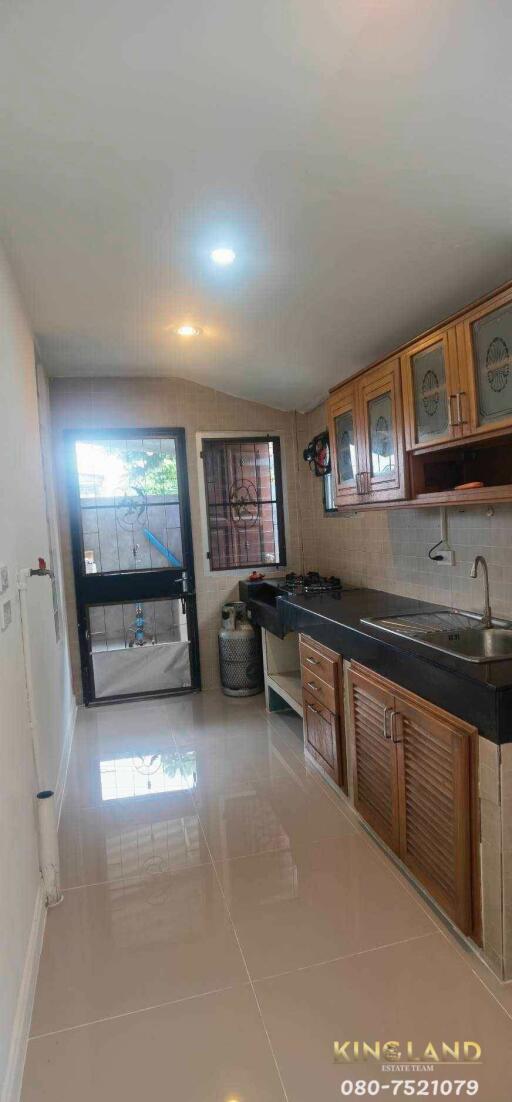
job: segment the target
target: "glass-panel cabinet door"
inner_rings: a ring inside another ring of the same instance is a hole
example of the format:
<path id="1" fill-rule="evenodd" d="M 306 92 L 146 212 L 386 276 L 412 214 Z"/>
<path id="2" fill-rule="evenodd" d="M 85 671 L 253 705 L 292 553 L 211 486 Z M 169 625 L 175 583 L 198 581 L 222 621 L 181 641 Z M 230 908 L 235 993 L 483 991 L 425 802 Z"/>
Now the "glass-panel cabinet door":
<path id="1" fill-rule="evenodd" d="M 367 405 L 368 417 L 370 476 L 372 480 L 388 479 L 393 476 L 396 468 L 394 415 L 392 395 L 389 390 L 369 400 Z"/>
<path id="2" fill-rule="evenodd" d="M 403 417 L 400 378 L 400 365 L 398 359 L 393 359 L 365 373 L 360 380 L 361 419 L 364 439 L 364 461 L 361 475 L 367 502 L 378 500 L 396 500 L 406 496 L 406 482 L 405 447 L 403 433 Z"/>
<path id="3" fill-rule="evenodd" d="M 453 328 L 429 338 L 408 349 L 402 357 L 402 376 L 405 406 L 405 426 L 408 449 L 436 444 L 453 439 L 461 435 L 462 411 L 458 379 L 455 332 Z"/>
<path id="4" fill-rule="evenodd" d="M 475 403 L 476 427 L 489 428 L 496 424 L 505 425 L 512 422 L 512 301 L 472 321 L 470 328 L 471 347 L 473 368 L 473 379 Z"/>
<path id="5" fill-rule="evenodd" d="M 360 499 L 359 459 L 358 457 L 356 393 L 354 384 L 350 384 L 332 395 L 329 401 L 329 437 L 331 445 L 331 457 L 336 500 L 337 504 L 349 504 Z"/>
<path id="6" fill-rule="evenodd" d="M 350 485 L 354 484 L 356 472 L 355 449 L 355 439 L 354 418 L 352 409 L 347 409 L 334 418 L 335 434 L 335 446 L 337 458 L 338 471 L 340 484 L 345 485 Z"/>

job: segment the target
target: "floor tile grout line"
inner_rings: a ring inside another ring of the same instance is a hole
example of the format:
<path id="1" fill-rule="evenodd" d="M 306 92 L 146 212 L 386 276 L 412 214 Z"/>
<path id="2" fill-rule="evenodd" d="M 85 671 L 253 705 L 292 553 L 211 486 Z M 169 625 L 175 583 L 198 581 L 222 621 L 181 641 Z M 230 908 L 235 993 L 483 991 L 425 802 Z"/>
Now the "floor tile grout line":
<path id="1" fill-rule="evenodd" d="M 274 1063 L 284 1096 L 285 1102 L 289 1102 L 288 1096 L 279 1064 L 275 1052 L 263 1015 L 260 1004 L 241 944 L 240 940 L 214 859 L 203 826 L 200 816 L 199 821 L 205 842 L 212 861 L 214 872 L 224 905 L 240 954 L 257 1008 L 260 1019 Z"/>
<path id="2" fill-rule="evenodd" d="M 313 962 L 275 973 L 255 978 L 253 982 L 256 984 L 272 981 L 272 980 L 333 964 L 342 961 L 354 959 L 371 953 L 375 953 L 428 938 L 437 936 L 440 931 L 435 930 L 380 945 L 367 947 L 367 948 L 350 953 L 342 954 L 325 960 Z"/>
<path id="3" fill-rule="evenodd" d="M 473 966 L 472 962 L 466 959 L 461 947 L 452 945 L 452 938 L 449 932 L 441 929 L 440 932 L 451 947 L 454 948 L 460 958 L 467 966 L 474 976 L 503 1011 L 508 1018 L 512 1021 L 512 1014 L 502 1002 L 499 997 L 486 982 L 485 980 Z M 498 983 L 504 982 L 495 977 Z M 483 966 L 488 967 L 485 962 L 481 962 Z"/>
<path id="4" fill-rule="evenodd" d="M 512 1016 L 499 998 L 478 973 L 464 954 L 463 947 L 456 944 L 454 934 L 442 924 L 442 918 L 433 915 L 432 910 L 415 887 L 361 824 L 353 821 L 345 812 L 341 802 L 323 781 L 314 769 L 307 770 L 304 757 L 295 749 L 290 746 L 286 748 L 294 759 L 306 772 L 307 779 L 314 781 L 316 790 L 326 796 L 328 801 L 354 829 L 353 835 L 364 840 L 381 865 L 387 868 L 429 919 L 435 929 L 426 933 L 380 946 L 376 946 L 350 954 L 346 954 L 321 962 L 317 962 L 256 979 L 252 979 L 217 869 L 217 862 L 242 860 L 250 857 L 280 853 L 283 849 L 259 851 L 255 854 L 239 855 L 233 858 L 217 859 L 212 854 L 205 832 L 198 805 L 193 793 L 190 794 L 209 855 L 209 861 L 192 867 L 213 867 L 226 910 L 242 959 L 248 979 L 247 984 L 251 987 L 283 1090 L 287 1097 L 282 1077 L 265 1022 L 254 984 L 269 981 L 273 979 L 359 956 L 440 934 L 448 946 L 456 952 L 485 990 L 508 1018 L 512 1020 Z M 66 1032 L 115 1019 L 203 997 L 239 986 L 231 984 L 227 987 L 215 989 L 210 992 L 204 992 L 148 1007 L 140 1008 L 117 1015 L 80 1024 L 44 1034 L 35 1034 L 30 1040 L 51 1036 L 55 1033 Z M 112 881 L 103 881 L 80 885 L 75 885 L 64 890 L 69 891 L 106 884 L 113 885 L 142 878 L 135 876 Z M 175 735 L 171 731 L 171 738 L 180 760 L 182 752 L 187 748 L 178 746 Z M 102 805 L 80 805 L 80 810 L 101 810 Z M 184 867 L 168 870 L 169 874 L 188 871 L 188 865 Z M 291 777 L 300 785 L 305 777 Z M 317 839 L 309 844 L 318 844 L 326 839 Z M 272 729 L 277 734 L 277 726 L 271 725 Z M 290 762 L 290 768 L 293 772 L 294 764 Z M 468 953 L 472 953 L 471 947 L 467 946 Z M 245 987 L 246 983 L 242 981 L 240 985 Z"/>
<path id="5" fill-rule="evenodd" d="M 167 869 L 154 873 L 145 874 L 139 873 L 134 873 L 121 877 L 68 886 L 61 885 L 61 889 L 64 894 L 89 888 L 102 886 L 117 887 L 136 881 L 141 884 L 151 883 L 154 878 L 161 876 L 165 876 L 178 875 L 185 872 L 191 872 L 200 868 L 207 868 L 211 867 L 211 860 L 209 859 L 190 865 L 186 865 Z"/>
<path id="6" fill-rule="evenodd" d="M 395 864 L 378 843 L 361 825 L 357 833 L 361 832 L 374 844 L 370 846 L 381 865 L 386 866 L 393 876 L 402 886 L 410 897 L 414 899 L 427 918 L 431 921 L 437 932 L 441 934 L 448 945 L 466 965 L 480 983 L 496 1002 L 511 1021 L 512 1015 L 501 1001 L 499 997 L 479 974 L 473 965 L 473 960 L 467 960 L 462 948 L 458 945 L 456 935 L 436 912 L 415 886 Z M 329 787 L 319 776 L 314 778 L 331 803 L 343 814 L 343 809 L 335 793 L 329 792 Z M 299 750 L 289 746 L 290 752 L 299 761 L 303 760 Z M 471 946 L 467 946 L 467 952 L 480 959 Z"/>
<path id="7" fill-rule="evenodd" d="M 251 987 L 250 981 L 241 980 L 240 982 L 177 998 L 158 1003 L 140 1007 L 116 1014 L 86 1021 L 41 1033 L 29 1035 L 29 1042 L 42 1039 L 109 1022 L 137 1015 L 199 999 L 205 998 L 233 990 L 239 987 Z"/>

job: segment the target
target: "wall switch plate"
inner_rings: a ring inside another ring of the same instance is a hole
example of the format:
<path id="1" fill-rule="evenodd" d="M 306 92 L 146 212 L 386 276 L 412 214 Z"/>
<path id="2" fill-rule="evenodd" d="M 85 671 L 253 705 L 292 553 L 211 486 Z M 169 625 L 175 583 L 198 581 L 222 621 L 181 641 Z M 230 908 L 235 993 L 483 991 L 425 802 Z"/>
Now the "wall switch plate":
<path id="1" fill-rule="evenodd" d="M 2 602 L 0 609 L 0 628 L 2 632 L 7 630 L 12 622 L 12 603 L 10 599 Z"/>
<path id="2" fill-rule="evenodd" d="M 9 587 L 9 581 L 8 568 L 6 564 L 0 563 L 0 593 L 4 593 Z"/>
<path id="3" fill-rule="evenodd" d="M 436 552 L 436 557 L 435 559 L 436 565 L 443 566 L 455 566 L 455 553 L 452 549 L 440 548 Z"/>

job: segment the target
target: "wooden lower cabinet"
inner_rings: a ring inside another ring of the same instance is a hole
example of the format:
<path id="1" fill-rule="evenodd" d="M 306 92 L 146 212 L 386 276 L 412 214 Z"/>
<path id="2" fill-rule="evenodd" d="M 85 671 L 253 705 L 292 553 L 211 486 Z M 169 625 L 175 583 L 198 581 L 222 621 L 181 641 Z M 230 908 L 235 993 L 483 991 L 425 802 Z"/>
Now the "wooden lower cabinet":
<path id="1" fill-rule="evenodd" d="M 399 830 L 400 822 L 398 796 L 398 776 L 395 747 L 390 734 L 390 720 L 394 704 L 394 698 L 392 692 L 369 679 L 364 672 L 359 672 L 353 664 L 349 674 L 351 716 L 353 737 L 354 801 L 357 810 L 393 850 L 399 852 Z"/>
<path id="2" fill-rule="evenodd" d="M 477 729 L 360 666 L 353 664 L 349 676 L 353 750 L 354 800 L 356 808 L 438 902 L 464 933 L 471 933 L 477 924 L 473 894 L 472 841 L 472 759 L 477 743 Z"/>
<path id="3" fill-rule="evenodd" d="M 304 732 L 305 748 L 317 763 L 337 785 L 343 786 L 343 777 L 339 717 L 312 699 L 309 693 L 304 692 L 303 700 L 304 714 Z"/>
<path id="4" fill-rule="evenodd" d="M 322 771 L 337 785 L 346 791 L 346 776 L 343 713 L 342 659 L 339 655 L 304 634 L 299 636 L 303 699 L 304 748 Z"/>

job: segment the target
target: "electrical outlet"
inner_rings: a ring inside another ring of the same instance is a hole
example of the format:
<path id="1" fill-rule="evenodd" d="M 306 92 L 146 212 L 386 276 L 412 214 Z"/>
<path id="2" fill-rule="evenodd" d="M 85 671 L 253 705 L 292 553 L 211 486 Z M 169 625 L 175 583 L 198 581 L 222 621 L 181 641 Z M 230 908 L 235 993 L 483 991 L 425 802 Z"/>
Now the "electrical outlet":
<path id="1" fill-rule="evenodd" d="M 11 600 L 5 600 L 0 607 L 0 627 L 2 632 L 7 630 L 12 621 L 12 604 Z"/>
<path id="2" fill-rule="evenodd" d="M 9 587 L 9 581 L 8 568 L 6 564 L 0 563 L 0 593 L 4 593 Z"/>
<path id="3" fill-rule="evenodd" d="M 455 554 L 452 549 L 442 548 L 438 548 L 435 554 L 435 563 L 440 566 L 442 565 L 454 567 L 455 563 Z"/>

